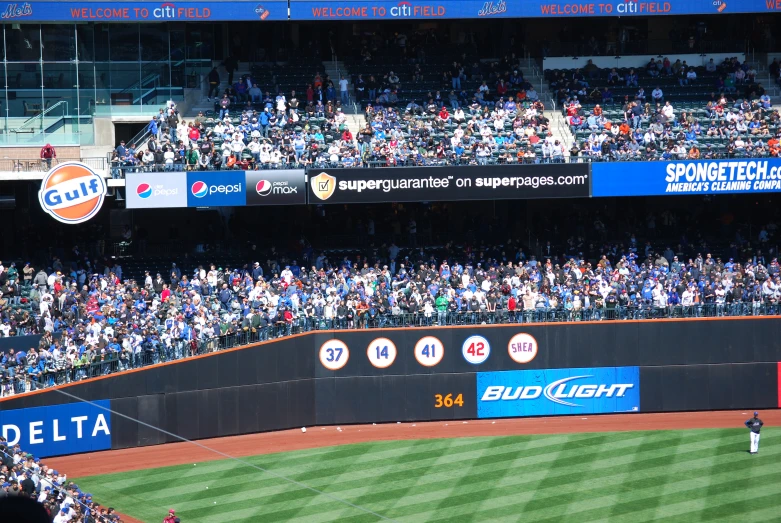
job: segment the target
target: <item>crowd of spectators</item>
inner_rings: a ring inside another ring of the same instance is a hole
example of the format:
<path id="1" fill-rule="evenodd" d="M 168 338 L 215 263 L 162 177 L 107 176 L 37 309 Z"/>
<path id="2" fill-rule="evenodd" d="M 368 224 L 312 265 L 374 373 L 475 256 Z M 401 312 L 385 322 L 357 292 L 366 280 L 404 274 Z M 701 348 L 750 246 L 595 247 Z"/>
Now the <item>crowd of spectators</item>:
<path id="1" fill-rule="evenodd" d="M 306 89 L 304 101 L 293 91 L 286 95 L 280 91 L 275 97 L 268 93 L 255 95 L 255 86 L 248 91 L 253 93 L 251 100 L 233 89 L 226 90 L 219 102 L 221 107 L 218 114 L 201 112 L 189 121 L 180 115 L 174 102 L 170 101 L 151 120 L 147 128 L 149 136 L 142 149 L 134 143 L 120 142 L 112 156 L 112 172 L 115 177 L 121 177 L 124 172 L 144 172 L 235 169 L 245 170 L 285 168 L 301 168 L 311 165 L 327 165 L 353 162 L 358 156 L 355 141 L 347 125 L 347 116 L 342 110 L 341 101 L 324 100 L 322 90 Z M 252 85 L 252 77 L 242 76 L 236 85 Z M 322 82 L 318 73 L 315 81 Z"/>
<path id="2" fill-rule="evenodd" d="M 83 260 L 66 265 L 56 258 L 48 270 L 35 270 L 26 264 L 21 277 L 12 267 L 0 269 L 4 292 L 0 302 L 4 335 L 39 333 L 43 335 L 36 347 L 19 346 L 1 356 L 3 394 L 11 394 L 215 350 L 228 346 L 316 329 L 577 320 L 612 320 L 670 317 L 776 314 L 781 296 L 781 275 L 774 248 L 776 227 L 772 223 L 760 231 L 758 249 L 746 241 L 732 244 L 720 257 L 693 245 L 663 246 L 643 245 L 632 236 L 626 244 L 605 244 L 600 248 L 584 247 L 584 240 L 572 237 L 562 246 L 544 245 L 540 259 L 527 253 L 513 240 L 501 245 L 476 244 L 402 250 L 393 242 L 367 254 L 337 257 L 305 251 L 300 262 L 272 251 L 262 264 L 257 261 L 232 267 L 216 265 L 193 267 L 184 272 L 173 263 L 168 271 L 136 277 L 124 274 L 121 265 Z"/>
<path id="3" fill-rule="evenodd" d="M 780 118 L 778 109 L 773 109 L 769 95 L 754 81 L 757 73 L 754 68 L 733 58 L 716 65 L 712 59 L 702 67 L 694 68 L 679 60 L 671 64 L 667 58 L 658 61 L 651 59 L 644 71 L 628 70 L 600 70 L 590 61 L 583 69 L 550 72 L 552 88 L 556 89 L 568 124 L 576 139 L 569 156 L 584 158 L 589 161 L 620 160 L 672 160 L 779 156 Z M 716 90 L 700 94 L 702 82 L 716 81 Z M 671 78 L 677 78 L 677 84 L 669 88 Z M 700 88 L 690 82 L 700 81 Z"/>
<path id="4" fill-rule="evenodd" d="M 6 437 L 0 436 L 0 501 L 4 498 L 27 498 L 41 504 L 49 520 L 55 523 L 122 523 L 120 517 L 113 508 L 101 506 L 90 493 L 82 491 L 76 483 L 69 481 L 66 473 L 55 470 L 43 463 L 41 459 L 21 449 L 20 444 L 9 445 Z M 0 513 L 0 517 L 5 521 L 14 521 L 14 519 L 4 519 L 17 514 Z M 27 512 L 28 519 L 33 514 Z"/>
<path id="5" fill-rule="evenodd" d="M 668 160 L 755 157 L 778 157 L 780 151 L 781 119 L 778 109 L 773 109 L 768 100 L 750 102 L 745 99 L 733 100 L 720 96 L 717 100 L 678 110 L 676 102 L 664 101 L 642 104 L 636 101 L 628 101 L 619 108 L 607 109 L 598 104 L 585 110 L 577 98 L 570 99 L 564 108 L 568 125 L 577 139 L 569 156 L 586 158 L 590 161 L 609 160 Z"/>

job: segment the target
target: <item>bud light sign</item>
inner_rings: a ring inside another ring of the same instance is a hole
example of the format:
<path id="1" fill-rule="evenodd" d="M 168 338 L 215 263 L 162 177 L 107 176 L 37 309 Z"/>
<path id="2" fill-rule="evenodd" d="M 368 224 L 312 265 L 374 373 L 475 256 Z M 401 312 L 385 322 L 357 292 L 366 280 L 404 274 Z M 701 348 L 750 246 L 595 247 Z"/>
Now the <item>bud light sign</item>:
<path id="1" fill-rule="evenodd" d="M 486 418 L 555 415 L 640 412 L 640 390 L 639 367 L 608 367 L 604 368 L 585 368 L 530 370 L 478 373 L 477 380 L 478 418 Z"/>
<path id="2" fill-rule="evenodd" d="M 91 403 L 77 403 L 12 410 L 0 411 L 0 433 L 7 441 L 9 448 L 18 444 L 24 452 L 32 454 L 36 457 L 46 457 L 111 449 L 111 430 L 110 401 L 104 400 Z"/>

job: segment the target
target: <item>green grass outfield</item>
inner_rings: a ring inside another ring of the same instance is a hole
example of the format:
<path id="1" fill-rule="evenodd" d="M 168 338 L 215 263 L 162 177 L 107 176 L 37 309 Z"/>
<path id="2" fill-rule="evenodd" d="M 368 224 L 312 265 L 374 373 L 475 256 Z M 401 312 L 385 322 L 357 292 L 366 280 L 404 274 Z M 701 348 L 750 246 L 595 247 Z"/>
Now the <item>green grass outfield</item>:
<path id="1" fill-rule="evenodd" d="M 720 429 L 419 440 L 368 443 L 251 457 L 245 460 L 399 522 L 532 521 L 536 522 L 751 521 L 781 521 L 781 427 L 763 430 L 759 455 L 748 455 L 749 439 L 748 430 Z M 383 519 L 234 461 L 226 460 L 77 479 L 77 484 L 101 502 L 145 522 L 159 523 L 171 507 L 175 508 L 183 523 L 294 522 L 375 522 Z"/>

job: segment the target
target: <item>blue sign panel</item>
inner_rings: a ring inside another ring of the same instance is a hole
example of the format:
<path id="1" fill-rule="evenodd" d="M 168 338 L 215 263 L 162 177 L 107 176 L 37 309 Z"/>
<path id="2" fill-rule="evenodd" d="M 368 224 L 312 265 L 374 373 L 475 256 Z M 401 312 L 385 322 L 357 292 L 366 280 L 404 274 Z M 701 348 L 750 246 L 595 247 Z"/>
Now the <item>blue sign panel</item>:
<path id="1" fill-rule="evenodd" d="M 111 432 L 110 401 L 103 400 L 90 403 L 77 403 L 12 410 L 0 411 L 0 434 L 7 439 L 8 445 L 12 446 L 18 443 L 23 451 L 32 454 L 36 457 L 44 457 L 107 450 L 111 448 Z"/>
<path id="2" fill-rule="evenodd" d="M 671 195 L 777 192 L 781 191 L 781 159 L 777 158 L 763 159 L 708 160 L 669 162 L 596 163 L 592 164 L 592 197 Z"/>
<path id="3" fill-rule="evenodd" d="M 477 410 L 479 418 L 513 417 L 530 416 L 609 413 L 638 412 L 640 407 L 640 388 L 639 367 L 608 367 L 604 368 L 583 368 L 486 372 L 477 374 Z"/>
<path id="4" fill-rule="evenodd" d="M 241 21 L 288 20 L 287 1 L 274 0 L 248 1 L 237 0 L 225 2 L 207 1 L 172 2 L 153 0 L 120 1 L 102 2 L 89 0 L 79 1 L 34 1 L 8 2 L 0 2 L 0 18 L 5 22 L 60 21 L 125 22 L 214 21 Z"/>
<path id="5" fill-rule="evenodd" d="M 607 0 L 603 1 L 577 0 L 416 0 L 290 0 L 290 20 L 352 19 L 421 20 L 451 18 L 538 17 L 637 16 L 697 14 L 718 14 L 781 11 L 781 0 L 670 0 L 649 1 L 639 0 Z"/>
<path id="6" fill-rule="evenodd" d="M 246 205 L 245 183 L 245 171 L 219 171 L 217 172 L 187 172 L 187 207 L 201 207 L 242 206 Z"/>

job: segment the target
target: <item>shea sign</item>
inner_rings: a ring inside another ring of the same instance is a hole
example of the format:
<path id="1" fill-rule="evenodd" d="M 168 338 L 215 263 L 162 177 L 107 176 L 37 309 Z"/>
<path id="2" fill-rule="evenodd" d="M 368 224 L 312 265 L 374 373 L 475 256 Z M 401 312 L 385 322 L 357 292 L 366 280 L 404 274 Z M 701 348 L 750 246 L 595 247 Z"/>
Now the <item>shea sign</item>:
<path id="1" fill-rule="evenodd" d="M 77 403 L 12 410 L 0 411 L 0 433 L 7 441 L 8 446 L 19 444 L 22 450 L 37 457 L 44 457 L 111 449 L 111 431 L 110 402 L 105 400 L 88 403 Z"/>

